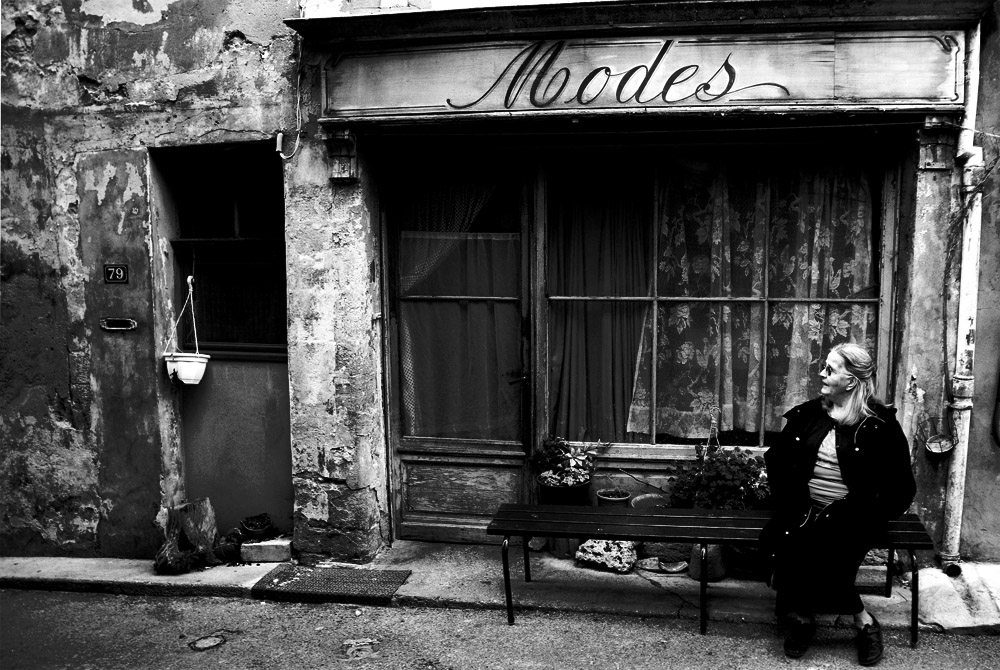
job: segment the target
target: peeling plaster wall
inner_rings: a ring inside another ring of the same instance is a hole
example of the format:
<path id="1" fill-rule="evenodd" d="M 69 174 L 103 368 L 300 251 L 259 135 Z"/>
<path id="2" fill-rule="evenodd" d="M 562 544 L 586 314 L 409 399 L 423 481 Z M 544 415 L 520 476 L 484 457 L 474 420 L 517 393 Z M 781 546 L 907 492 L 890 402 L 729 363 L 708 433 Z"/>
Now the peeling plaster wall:
<path id="1" fill-rule="evenodd" d="M 295 491 L 294 545 L 302 561 L 311 562 L 331 554 L 345 560 L 366 561 L 373 557 L 383 541 L 389 540 L 386 449 L 384 439 L 379 335 L 373 317 L 379 311 L 375 243 L 377 227 L 366 169 L 360 183 L 331 185 L 326 145 L 310 139 L 302 143 L 297 161 L 287 165 L 286 219 L 297 224 L 286 228 L 286 255 L 288 262 L 289 375 L 291 382 L 293 479 Z"/>
<path id="2" fill-rule="evenodd" d="M 943 517 L 951 455 L 927 451 L 922 439 L 933 432 L 924 421 L 936 420 L 939 433 L 950 437 L 950 381 L 955 364 L 962 230 L 959 171 L 953 164 L 955 131 L 946 127 L 921 131 L 922 143 L 938 147 L 921 158 L 933 155 L 944 158 L 950 163 L 945 169 L 917 169 L 914 193 L 905 195 L 914 211 L 912 226 L 901 230 L 897 305 L 896 402 L 904 429 L 910 438 L 918 491 L 914 505 L 939 547 L 943 534 Z M 1000 479 L 1000 446 L 992 432 L 1000 371 L 1000 248 L 1000 180 L 998 176 L 1000 139 L 1000 37 L 997 30 L 1000 2 L 996 2 L 982 24 L 980 92 L 976 144 L 983 147 L 986 167 L 994 166 L 983 185 L 983 213 L 978 304 L 974 407 L 972 414 L 964 506 L 961 553 L 965 560 L 1000 560 L 1000 507 L 995 502 Z"/>
<path id="3" fill-rule="evenodd" d="M 913 221 L 905 223 L 900 235 L 899 284 L 896 319 L 899 342 L 895 368 L 896 405 L 901 423 L 909 439 L 918 488 L 915 507 L 937 542 L 941 536 L 941 526 L 948 462 L 946 457 L 926 451 L 919 438 L 929 419 L 938 420 L 944 427 L 948 396 L 946 383 L 953 354 L 949 354 L 948 343 L 954 340 L 956 302 L 951 297 L 956 268 L 949 264 L 947 257 L 949 230 L 960 229 L 960 223 L 952 221 L 957 210 L 957 172 L 953 169 L 955 134 L 950 128 L 921 130 L 920 142 L 926 146 L 938 147 L 932 154 L 943 158 L 943 167 L 924 168 L 922 163 L 928 159 L 928 152 L 922 152 L 918 161 L 913 194 Z M 924 324 L 915 328 L 910 324 Z"/>
<path id="4" fill-rule="evenodd" d="M 980 292 L 978 305 L 974 403 L 971 421 L 966 497 L 963 520 L 961 553 L 963 557 L 985 561 L 1000 561 L 1000 506 L 997 502 L 997 493 L 1000 489 L 1000 439 L 993 429 L 998 409 L 997 401 L 1000 382 L 1000 25 L 1000 2 L 994 2 L 993 11 L 984 19 L 982 27 L 981 92 L 976 127 L 994 136 L 979 135 L 976 143 L 983 147 L 985 166 L 994 166 L 983 187 L 983 215 L 980 260 Z"/>
<path id="5" fill-rule="evenodd" d="M 295 1 L 248 0 L 126 3 L 101 0 L 58 2 L 3 1 L 2 128 L 2 340 L 0 432 L 0 553 L 152 556 L 160 541 L 165 506 L 184 500 L 178 391 L 161 372 L 158 354 L 177 306 L 172 303 L 171 251 L 163 234 L 150 224 L 158 195 L 146 151 L 148 147 L 273 139 L 279 131 L 294 140 L 298 42 L 281 20 L 298 15 Z M 384 534 L 386 512 L 384 490 L 384 454 L 377 380 L 353 381 L 355 374 L 377 374 L 377 368 L 354 360 L 374 357 L 368 324 L 348 337 L 330 368 L 347 381 L 341 387 L 362 389 L 357 398 L 346 391 L 331 400 L 325 434 L 299 441 L 297 461 L 330 463 L 316 470 L 346 481 L 327 490 L 328 509 L 314 515 L 308 505 L 300 514 L 310 552 L 354 558 L 372 555 Z M 297 191 L 296 179 L 329 188 L 323 163 L 295 158 L 288 164 L 286 190 Z M 101 281 L 102 264 L 118 253 L 131 265 L 132 277 L 128 287 L 115 291 Z M 130 335 L 110 337 L 98 327 L 101 316 L 137 316 L 141 328 Z M 347 244 L 343 255 L 328 257 L 339 269 L 368 264 L 344 256 L 369 250 Z M 339 333 L 356 326 L 357 319 L 331 315 Z M 319 359 L 299 362 L 299 370 L 325 364 Z M 350 313 L 349 299 L 336 305 Z M 329 526 L 317 535 L 312 527 Z"/>
<path id="6" fill-rule="evenodd" d="M 0 519 L 4 549 L 17 546 L 22 552 L 92 554 L 96 549 L 97 528 L 103 502 L 99 489 L 99 466 L 93 430 L 94 399 L 90 383 L 87 340 L 82 318 L 82 279 L 76 254 L 77 230 L 67 224 L 72 217 L 65 201 L 57 199 L 57 176 L 49 169 L 44 123 L 37 115 L 4 110 L 2 141 L 2 247 L 0 251 L 0 349 L 3 353 L 0 371 L 0 441 Z"/>

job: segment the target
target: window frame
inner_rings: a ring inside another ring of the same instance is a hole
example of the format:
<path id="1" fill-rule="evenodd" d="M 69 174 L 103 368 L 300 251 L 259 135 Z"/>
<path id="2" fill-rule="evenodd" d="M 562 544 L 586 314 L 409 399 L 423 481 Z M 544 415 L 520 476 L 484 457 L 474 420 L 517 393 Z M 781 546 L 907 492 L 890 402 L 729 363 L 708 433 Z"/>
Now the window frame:
<path id="1" fill-rule="evenodd" d="M 881 162 L 875 174 L 882 174 L 880 202 L 873 202 L 873 211 L 879 218 L 876 224 L 878 264 L 874 274 L 878 281 L 878 294 L 873 298 L 844 299 L 840 298 L 809 299 L 768 297 L 769 282 L 764 281 L 764 294 L 760 297 L 668 297 L 655 295 L 641 297 L 549 295 L 547 283 L 549 216 L 548 202 L 549 192 L 547 174 L 559 167 L 553 160 L 539 167 L 536 185 L 533 238 L 534 256 L 531 262 L 534 294 L 532 302 L 533 342 L 536 396 L 535 442 L 539 445 L 546 436 L 552 419 L 549 415 L 550 400 L 549 335 L 550 313 L 553 303 L 567 301 L 590 302 L 638 302 L 659 305 L 674 303 L 700 303 L 759 304 L 763 306 L 763 334 L 766 339 L 769 329 L 770 305 L 782 302 L 797 304 L 874 304 L 877 308 L 876 330 L 878 337 L 875 357 L 879 372 L 876 390 L 878 397 L 888 398 L 893 390 L 890 375 L 894 336 L 895 283 L 900 201 L 900 188 L 903 160 L 901 155 L 898 160 Z M 656 442 L 656 411 L 652 411 L 650 442 L 612 442 L 601 458 L 603 467 L 662 473 L 663 462 L 694 459 L 696 444 Z M 765 403 L 761 403 L 757 446 L 733 445 L 761 455 L 768 447 L 764 421 Z M 655 224 L 652 228 L 651 267 L 656 270 L 660 240 Z M 767 358 L 766 352 L 762 359 L 761 393 L 766 382 Z M 651 369 L 651 388 L 656 388 L 656 364 Z M 657 329 L 653 329 L 652 351 L 657 351 Z M 656 197 L 652 193 L 654 222 L 658 214 Z M 765 244 L 769 243 L 769 235 L 765 235 Z"/>

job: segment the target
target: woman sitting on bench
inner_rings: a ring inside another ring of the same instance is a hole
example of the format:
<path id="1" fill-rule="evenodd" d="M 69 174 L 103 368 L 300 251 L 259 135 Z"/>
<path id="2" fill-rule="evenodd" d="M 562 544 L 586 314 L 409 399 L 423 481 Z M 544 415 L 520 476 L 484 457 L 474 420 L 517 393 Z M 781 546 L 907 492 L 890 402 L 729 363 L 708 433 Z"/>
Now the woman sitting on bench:
<path id="1" fill-rule="evenodd" d="M 820 374 L 822 381 L 821 396 L 786 412 L 786 424 L 777 443 L 765 453 L 768 478 L 778 511 L 761 535 L 774 557 L 773 587 L 777 590 L 777 614 L 785 625 L 784 653 L 793 659 L 804 655 L 815 632 L 815 614 L 849 614 L 854 616 L 858 660 L 861 665 L 875 665 L 883 656 L 881 626 L 865 609 L 855 584 L 858 567 L 879 537 L 886 532 L 887 522 L 904 513 L 914 498 L 915 486 L 907 441 L 893 410 L 874 399 L 875 370 L 872 358 L 864 348 L 855 344 L 840 344 L 832 349 Z"/>

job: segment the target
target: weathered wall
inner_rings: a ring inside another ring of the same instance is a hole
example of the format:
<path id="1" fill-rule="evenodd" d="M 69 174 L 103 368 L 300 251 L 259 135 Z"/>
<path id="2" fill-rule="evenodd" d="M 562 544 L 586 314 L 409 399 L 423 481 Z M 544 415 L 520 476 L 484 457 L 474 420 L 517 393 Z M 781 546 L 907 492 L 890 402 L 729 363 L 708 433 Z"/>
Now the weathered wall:
<path id="1" fill-rule="evenodd" d="M 904 216 L 899 236 L 896 318 L 898 348 L 895 354 L 895 405 L 899 410 L 899 419 L 909 439 L 917 484 L 915 507 L 936 541 L 940 539 L 948 461 L 945 456 L 929 453 L 921 439 L 931 419 L 944 426 L 947 413 L 948 342 L 954 341 L 956 300 L 950 300 L 957 266 L 948 262 L 949 237 L 961 232 L 961 221 L 956 215 L 957 174 L 954 163 L 956 128 L 946 124 L 925 128 L 918 133 L 919 150 L 912 190 L 904 192 L 904 208 L 912 211 L 912 216 Z"/>
<path id="2" fill-rule="evenodd" d="M 61 552 L 83 554 L 95 552 L 98 522 L 103 504 L 99 486 L 99 466 L 92 427 L 94 398 L 91 389 L 79 261 L 75 251 L 77 234 L 62 225 L 71 215 L 57 198 L 56 175 L 49 169 L 44 118 L 34 113 L 3 109 L 2 144 L 2 247 L 0 251 L 0 350 L 2 354 L 0 372 L 0 440 L 0 521 L 4 548 L 31 553 Z"/>
<path id="3" fill-rule="evenodd" d="M 971 424 L 966 497 L 963 521 L 962 556 L 976 560 L 1000 561 L 1000 507 L 997 503 L 997 492 L 1000 486 L 1000 431 L 993 430 L 1000 408 L 997 403 L 1000 377 L 1000 30 L 997 23 L 1000 18 L 1000 2 L 994 2 L 992 11 L 984 20 L 982 28 L 981 92 L 976 127 L 986 133 L 977 136 L 976 141 L 984 150 L 984 161 L 989 171 L 983 186 L 983 209 L 980 280 L 980 292 L 978 304 L 974 402 Z"/>
<path id="4" fill-rule="evenodd" d="M 378 232 L 378 217 L 374 214 L 373 189 L 363 165 L 360 182 L 330 185 L 330 155 L 324 142 L 311 137 L 302 142 L 298 160 L 287 165 L 286 220 L 297 223 L 286 228 L 286 257 L 288 261 L 289 376 L 291 384 L 293 475 L 295 490 L 295 547 L 304 561 L 315 560 L 330 552 L 346 560 L 369 560 L 389 535 L 387 481 L 381 382 L 380 338 L 374 317 L 379 310 L 378 269 L 375 237 Z"/>
<path id="5" fill-rule="evenodd" d="M 253 1 L 116 3 L 87 0 L 80 2 L 3 2 L 3 147 L 2 345 L 0 437 L 0 551 L 7 553 L 54 553 L 149 556 L 158 545 L 162 507 L 184 498 L 177 390 L 167 382 L 157 356 L 173 311 L 169 248 L 150 228 L 147 147 L 269 139 L 281 131 L 294 140 L 297 54 L 295 37 L 281 21 L 297 14 L 296 2 Z M 103 262 L 128 261 L 133 274 L 129 285 L 115 288 L 100 281 Z M 98 319 L 107 316 L 135 317 L 141 328 L 123 336 L 101 332 Z"/>

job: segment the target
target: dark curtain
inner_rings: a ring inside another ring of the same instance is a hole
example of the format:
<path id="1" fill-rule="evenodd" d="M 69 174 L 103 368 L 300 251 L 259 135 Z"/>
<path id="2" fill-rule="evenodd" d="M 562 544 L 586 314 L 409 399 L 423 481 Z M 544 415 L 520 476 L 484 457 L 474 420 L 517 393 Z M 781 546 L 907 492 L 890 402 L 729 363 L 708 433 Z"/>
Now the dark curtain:
<path id="1" fill-rule="evenodd" d="M 400 359 L 403 430 L 409 436 L 509 440 L 520 440 L 521 384 L 521 323 L 519 301 L 520 236 L 516 233 L 480 231 L 490 227 L 488 202 L 494 191 L 493 185 L 451 181 L 445 186 L 416 192 L 404 213 L 399 241 L 400 329 Z"/>

